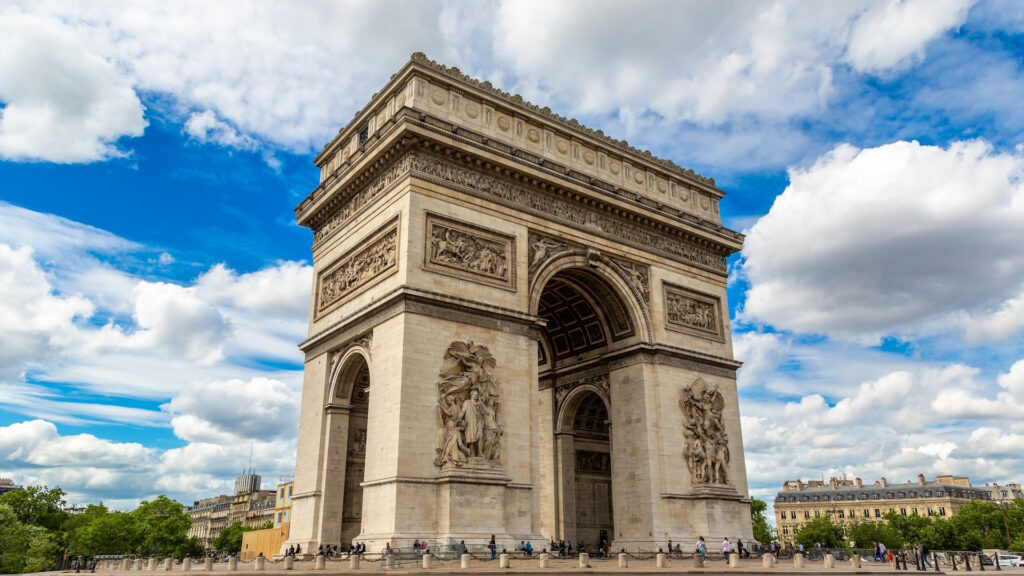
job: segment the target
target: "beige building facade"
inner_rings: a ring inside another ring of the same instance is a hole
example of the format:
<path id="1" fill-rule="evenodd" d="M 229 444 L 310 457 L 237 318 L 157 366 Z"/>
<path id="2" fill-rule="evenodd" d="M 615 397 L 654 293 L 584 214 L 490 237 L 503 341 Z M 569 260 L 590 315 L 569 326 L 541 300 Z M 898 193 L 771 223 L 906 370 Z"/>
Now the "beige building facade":
<path id="1" fill-rule="evenodd" d="M 797 532 L 802 525 L 815 518 L 827 517 L 839 525 L 864 521 L 882 521 L 885 514 L 891 512 L 907 515 L 947 517 L 954 515 L 959 508 L 973 500 L 994 500 L 995 491 L 989 486 L 973 487 L 968 477 L 941 475 L 931 482 L 922 475 L 918 475 L 916 482 L 908 481 L 903 484 L 890 484 L 884 476 L 872 484 L 864 484 L 860 478 L 850 479 L 831 478 L 828 482 L 814 480 L 806 482 L 798 480 L 787 481 L 776 497 L 774 504 L 778 536 L 781 542 L 793 542 Z"/>
<path id="2" fill-rule="evenodd" d="M 500 548 L 529 539 L 538 550 L 552 538 L 627 549 L 707 538 L 752 538 L 728 312 L 726 257 L 742 248 L 743 236 L 722 226 L 718 205 L 724 194 L 713 181 L 591 130 L 416 54 L 317 157 L 322 183 L 295 209 L 299 223 L 313 230 L 314 283 L 308 339 L 300 345 L 306 359 L 289 541 L 307 550 L 362 541 L 371 550 L 409 546 L 414 539 L 479 544 L 496 535 Z"/>

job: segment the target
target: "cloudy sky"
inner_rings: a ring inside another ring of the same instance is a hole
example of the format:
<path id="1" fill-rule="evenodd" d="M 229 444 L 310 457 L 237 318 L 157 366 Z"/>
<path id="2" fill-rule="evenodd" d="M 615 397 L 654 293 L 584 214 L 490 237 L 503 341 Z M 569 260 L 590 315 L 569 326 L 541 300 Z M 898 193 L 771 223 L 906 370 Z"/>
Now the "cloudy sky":
<path id="1" fill-rule="evenodd" d="M 728 194 L 722 206 L 727 225 L 747 233 L 745 250 L 730 261 L 730 309 L 734 330 L 749 481 L 754 495 L 771 496 L 786 479 L 847 475 L 898 481 L 941 473 L 968 474 L 976 483 L 1024 481 L 1024 28 L 1024 3 L 964 0 L 639 2 L 500 2 L 104 3 L 0 2 L 0 476 L 64 487 L 75 501 L 127 506 L 160 492 L 186 501 L 226 491 L 253 451 L 256 469 L 272 484 L 293 469 L 302 359 L 295 345 L 304 338 L 310 285 L 310 232 L 295 225 L 292 209 L 317 183 L 314 154 L 416 50 L 716 179 Z"/>

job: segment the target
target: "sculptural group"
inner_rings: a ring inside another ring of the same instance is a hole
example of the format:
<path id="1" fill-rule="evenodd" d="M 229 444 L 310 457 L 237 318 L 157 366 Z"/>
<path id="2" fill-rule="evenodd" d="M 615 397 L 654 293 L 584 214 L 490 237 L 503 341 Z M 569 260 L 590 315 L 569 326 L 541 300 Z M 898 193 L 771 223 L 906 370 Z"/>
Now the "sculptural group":
<path id="1" fill-rule="evenodd" d="M 438 382 L 438 414 L 440 422 L 436 438 L 436 452 L 435 465 L 443 467 L 471 465 L 500 466 L 502 428 L 499 423 L 500 403 L 498 386 L 494 378 L 495 359 L 486 346 L 475 344 L 472 340 L 464 342 L 456 341 L 451 343 L 445 354 Z"/>
<path id="2" fill-rule="evenodd" d="M 684 415 L 685 437 L 685 446 L 684 455 L 694 483 L 727 484 L 729 459 L 728 438 L 722 419 L 722 412 L 725 403 L 722 395 L 716 386 L 707 387 L 701 378 L 683 389 L 679 403 Z"/>

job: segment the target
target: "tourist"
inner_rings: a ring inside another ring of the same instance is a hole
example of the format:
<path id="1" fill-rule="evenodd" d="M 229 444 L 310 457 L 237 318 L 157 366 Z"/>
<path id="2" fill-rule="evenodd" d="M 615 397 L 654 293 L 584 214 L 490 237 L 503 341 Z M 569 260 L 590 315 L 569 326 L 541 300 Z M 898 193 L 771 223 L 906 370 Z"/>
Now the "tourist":
<path id="1" fill-rule="evenodd" d="M 801 543 L 799 543 L 798 551 L 802 554 L 804 553 L 804 545 Z"/>
<path id="2" fill-rule="evenodd" d="M 922 561 L 922 567 L 927 568 L 933 567 L 928 558 L 929 551 L 926 545 L 923 542 L 919 544 L 918 549 L 919 555 Z"/>
<path id="3" fill-rule="evenodd" d="M 700 555 L 702 564 L 706 561 L 706 543 L 703 536 L 699 536 L 698 540 L 696 544 L 696 548 L 695 552 Z"/>
<path id="4" fill-rule="evenodd" d="M 384 551 L 384 555 L 390 555 L 392 552 L 391 545 L 390 547 L 390 542 L 387 542 Z"/>
<path id="5" fill-rule="evenodd" d="M 490 550 L 490 559 L 493 560 L 496 558 L 497 552 L 495 536 L 493 533 L 487 546 Z"/>
<path id="6" fill-rule="evenodd" d="M 467 548 L 464 540 L 461 540 L 459 545 L 460 553 L 461 554 L 466 554 L 468 549 Z M 493 540 L 493 536 L 492 534 L 492 538 Z"/>
<path id="7" fill-rule="evenodd" d="M 881 560 L 881 555 L 879 547 L 879 544 L 876 540 L 873 544 L 874 552 L 873 561 L 878 562 L 882 561 Z"/>
<path id="8" fill-rule="evenodd" d="M 668 541 L 668 548 L 670 557 L 674 549 L 673 546 L 672 541 L 670 538 Z"/>
<path id="9" fill-rule="evenodd" d="M 419 539 L 415 539 L 413 545 L 413 549 L 418 552 L 420 549 L 420 544 L 418 540 Z"/>
<path id="10" fill-rule="evenodd" d="M 318 547 L 317 556 L 323 556 L 324 554 L 323 544 L 320 544 Z"/>
<path id="11" fill-rule="evenodd" d="M 878 546 L 880 554 L 880 560 L 882 561 L 886 561 L 887 559 L 887 550 L 885 544 L 879 541 Z"/>
<path id="12" fill-rule="evenodd" d="M 744 549 L 743 542 L 740 537 L 737 542 L 737 552 L 740 558 L 749 557 L 749 552 Z"/>
<path id="13" fill-rule="evenodd" d="M 286 554 L 286 556 L 294 556 L 295 552 L 295 546 L 293 545 L 291 545 L 288 550 Z"/>
<path id="14" fill-rule="evenodd" d="M 728 557 L 731 552 L 731 544 L 728 538 L 724 536 L 721 546 L 722 559 L 728 559 Z"/>
<path id="15" fill-rule="evenodd" d="M 530 542 L 526 542 L 524 549 L 526 556 L 531 557 L 532 557 L 533 548 L 531 543 Z"/>

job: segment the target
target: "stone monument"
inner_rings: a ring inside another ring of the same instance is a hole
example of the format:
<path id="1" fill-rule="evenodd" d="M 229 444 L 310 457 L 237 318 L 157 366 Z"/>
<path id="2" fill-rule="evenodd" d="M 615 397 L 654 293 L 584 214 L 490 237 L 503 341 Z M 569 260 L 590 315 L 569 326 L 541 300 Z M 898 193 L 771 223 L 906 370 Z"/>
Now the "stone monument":
<path id="1" fill-rule="evenodd" d="M 316 157 L 321 184 L 296 208 L 297 222 L 313 231 L 314 278 L 308 338 L 303 343 L 305 369 L 289 542 L 311 551 L 325 545 L 407 548 L 415 538 L 441 546 L 458 542 L 481 546 L 494 534 L 501 549 L 529 539 L 538 551 L 557 538 L 614 549 L 653 548 L 670 540 L 692 546 L 698 536 L 752 539 L 729 323 L 725 258 L 742 247 L 743 236 L 722 226 L 718 205 L 724 194 L 713 181 L 511 95 L 416 54 Z"/>

